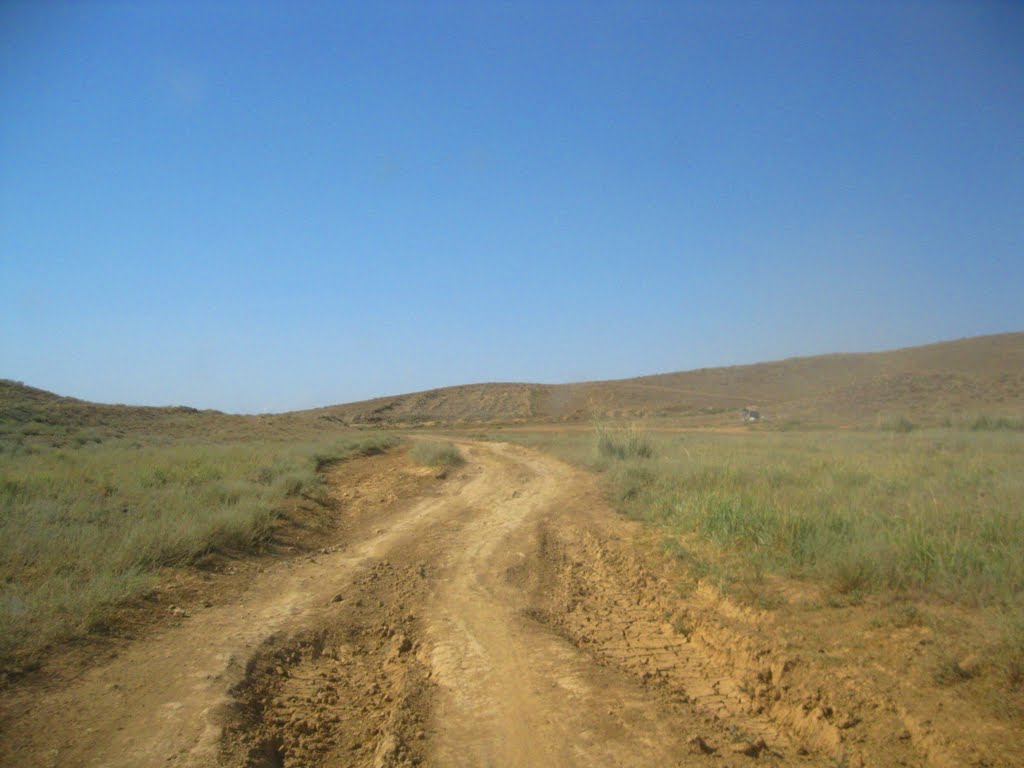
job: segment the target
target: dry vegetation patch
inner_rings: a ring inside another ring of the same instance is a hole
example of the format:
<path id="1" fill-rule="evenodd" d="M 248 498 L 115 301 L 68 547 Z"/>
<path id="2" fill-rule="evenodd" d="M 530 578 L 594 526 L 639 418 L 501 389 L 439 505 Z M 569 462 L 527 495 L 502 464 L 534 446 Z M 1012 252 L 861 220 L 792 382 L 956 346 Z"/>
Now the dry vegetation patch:
<path id="1" fill-rule="evenodd" d="M 412 446 L 409 452 L 409 456 L 415 463 L 425 466 L 433 467 L 458 466 L 464 463 L 464 459 L 456 446 L 449 442 L 418 440 Z"/>
<path id="2" fill-rule="evenodd" d="M 350 435 L 307 442 L 288 442 L 259 439 L 221 443 L 198 440 L 145 442 L 115 439 L 84 440 L 75 447 L 55 447 L 37 442 L 8 451 L 0 470 L 0 659 L 15 669 L 29 665 L 47 645 L 94 632 L 105 632 L 114 608 L 153 587 L 155 571 L 163 566 L 195 564 L 212 553 L 245 553 L 260 549 L 275 532 L 287 499 L 301 497 L 324 505 L 328 499 L 319 470 L 334 460 L 361 453 L 379 451 L 395 442 L 393 437 Z"/>

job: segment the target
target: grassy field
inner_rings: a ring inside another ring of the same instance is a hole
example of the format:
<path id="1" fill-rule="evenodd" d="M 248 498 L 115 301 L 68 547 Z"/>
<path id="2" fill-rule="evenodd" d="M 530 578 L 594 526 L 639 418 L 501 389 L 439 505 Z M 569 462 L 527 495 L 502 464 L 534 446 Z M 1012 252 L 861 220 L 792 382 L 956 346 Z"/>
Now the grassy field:
<path id="1" fill-rule="evenodd" d="M 0 474 L 0 659 L 30 658 L 47 645 L 103 629 L 114 607 L 150 588 L 158 567 L 193 563 L 212 552 L 249 552 L 258 548 L 270 537 L 286 499 L 302 495 L 323 502 L 325 489 L 318 471 L 325 463 L 352 455 L 380 450 L 396 442 L 396 437 L 352 434 L 312 440 L 276 440 L 254 435 L 252 440 L 219 443 L 202 437 L 185 440 L 106 439 L 98 433 L 75 433 L 80 439 L 63 440 L 57 448 L 45 431 L 27 444 L 22 429 L 15 440 L 5 441 Z"/>
<path id="2" fill-rule="evenodd" d="M 996 421 L 973 423 L 966 429 L 855 431 L 647 434 L 634 430 L 599 429 L 597 434 L 541 433 L 495 436 L 525 442 L 602 473 L 609 491 L 623 512 L 662 531 L 666 549 L 687 563 L 694 578 L 711 579 L 724 590 L 765 604 L 771 600 L 768 580 L 778 576 L 815 583 L 829 599 L 848 600 L 881 593 L 983 610 L 999 633 L 1009 675 L 1019 683 L 1024 676 L 1024 433 Z"/>

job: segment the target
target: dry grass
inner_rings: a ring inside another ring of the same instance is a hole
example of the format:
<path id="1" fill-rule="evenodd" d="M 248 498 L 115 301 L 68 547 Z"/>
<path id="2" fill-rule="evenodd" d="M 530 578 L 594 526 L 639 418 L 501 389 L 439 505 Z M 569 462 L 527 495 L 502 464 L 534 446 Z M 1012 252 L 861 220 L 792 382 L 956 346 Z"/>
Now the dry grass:
<path id="1" fill-rule="evenodd" d="M 582 424 L 594 419 L 666 419 L 675 424 L 741 424 L 744 406 L 758 405 L 769 426 L 793 420 L 806 424 L 878 426 L 879 420 L 892 422 L 904 417 L 914 424 L 936 426 L 948 419 L 962 421 L 970 413 L 989 413 L 991 418 L 1019 423 L 1024 414 L 1024 333 L 1011 333 L 947 342 L 880 353 L 823 355 L 733 367 L 711 368 L 628 379 L 555 385 L 535 384 L 482 384 L 446 388 L 324 408 L 313 412 L 349 423 L 419 425 L 496 422 L 571 421 Z"/>
<path id="2" fill-rule="evenodd" d="M 650 459 L 601 449 L 608 435 L 526 434 L 521 439 L 602 472 L 625 512 L 674 532 L 695 534 L 722 550 L 735 550 L 787 574 L 825 580 L 841 591 L 883 588 L 926 591 L 967 604 L 1011 603 L 1019 599 L 1024 587 L 1024 437 L 1013 431 L 957 431 L 932 429 L 909 432 L 843 432 L 657 435 L 630 438 L 649 445 Z"/>
<path id="3" fill-rule="evenodd" d="M 30 657 L 47 645 L 103 628 L 113 607 L 149 588 L 154 571 L 161 566 L 191 564 L 210 552 L 247 552 L 259 548 L 272 533 L 284 500 L 299 495 L 323 501 L 325 492 L 318 470 L 325 463 L 351 455 L 379 450 L 395 442 L 393 437 L 351 435 L 307 442 L 284 442 L 258 439 L 224 444 L 195 440 L 147 444 L 127 440 L 75 441 L 72 448 L 24 447 L 6 453 L 0 473 L 0 658 Z"/>

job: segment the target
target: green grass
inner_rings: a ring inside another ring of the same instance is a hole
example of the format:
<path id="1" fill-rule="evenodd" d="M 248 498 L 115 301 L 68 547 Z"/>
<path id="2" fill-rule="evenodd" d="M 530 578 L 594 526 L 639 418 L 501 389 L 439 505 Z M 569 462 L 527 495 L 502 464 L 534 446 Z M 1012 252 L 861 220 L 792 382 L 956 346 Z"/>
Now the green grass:
<path id="1" fill-rule="evenodd" d="M 887 427 L 879 431 L 760 432 L 744 434 L 647 434 L 653 456 L 637 460 L 600 449 L 602 434 L 561 433 L 503 434 L 501 439 L 525 442 L 601 473 L 609 493 L 624 513 L 659 530 L 665 552 L 684 564 L 693 579 L 707 579 L 738 597 L 768 608 L 777 600 L 765 586 L 766 574 L 814 583 L 825 590 L 825 604 L 845 605 L 872 595 L 920 604 L 955 605 L 972 611 L 991 640 L 986 651 L 1011 687 L 1024 689 L 1024 435 L 1010 424 L 989 420 L 946 429 Z"/>
<path id="2" fill-rule="evenodd" d="M 456 446 L 448 442 L 442 442 L 421 440 L 414 442 L 409 452 L 410 459 L 421 465 L 434 467 L 451 466 L 457 466 L 464 463 L 464 459 Z"/>
<path id="3" fill-rule="evenodd" d="M 601 472 L 623 511 L 677 536 L 701 541 L 728 563 L 730 555 L 738 565 L 823 582 L 840 594 L 886 590 L 922 593 L 968 605 L 1000 606 L 1019 612 L 1024 592 L 1024 436 L 1011 430 L 917 430 L 913 431 L 647 435 L 654 457 L 637 460 L 601 450 L 602 435 L 539 434 L 522 436 L 523 440 Z"/>
<path id="4" fill-rule="evenodd" d="M 245 552 L 260 548 L 272 533 L 278 513 L 287 498 L 303 495 L 323 502 L 326 493 L 318 470 L 329 462 L 357 453 L 376 452 L 395 442 L 394 438 L 360 435 L 306 442 L 259 440 L 221 444 L 203 441 L 146 444 L 117 439 L 96 441 L 88 434 L 68 448 L 35 447 L 7 452 L 0 467 L 0 658 L 31 656 L 47 645 L 103 628 L 113 607 L 151 587 L 155 570 L 163 566 L 191 564 L 211 552 Z"/>
<path id="5" fill-rule="evenodd" d="M 623 429 L 617 429 L 601 426 L 596 427 L 596 445 L 598 456 L 605 459 L 616 459 L 620 460 L 635 459 L 645 459 L 653 456 L 654 450 L 651 442 L 637 426 L 631 425 Z"/>

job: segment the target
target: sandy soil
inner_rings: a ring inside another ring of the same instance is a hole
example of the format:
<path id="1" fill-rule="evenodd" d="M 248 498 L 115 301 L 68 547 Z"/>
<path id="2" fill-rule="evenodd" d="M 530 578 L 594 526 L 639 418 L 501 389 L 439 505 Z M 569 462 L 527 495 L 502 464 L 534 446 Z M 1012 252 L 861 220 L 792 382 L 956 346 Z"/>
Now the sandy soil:
<path id="1" fill-rule="evenodd" d="M 1014 725 L 986 733 L 986 746 L 950 738 L 857 675 L 857 664 L 812 664 L 777 639 L 785 633 L 759 613 L 735 606 L 705 587 L 682 596 L 659 564 L 636 547 L 643 533 L 608 509 L 591 477 L 556 460 L 511 444 L 463 442 L 466 466 L 446 474 L 409 467 L 400 454 L 344 462 L 328 475 L 340 506 L 338 523 L 317 553 L 280 559 L 248 571 L 246 587 L 179 611 L 174 621 L 76 674 L 17 687 L 3 702 L 0 764 L 24 766 L 535 766 L 946 765 L 1013 765 Z"/>

